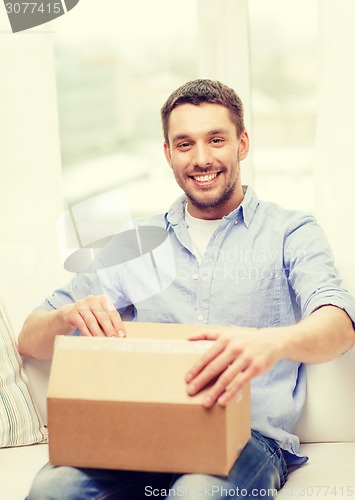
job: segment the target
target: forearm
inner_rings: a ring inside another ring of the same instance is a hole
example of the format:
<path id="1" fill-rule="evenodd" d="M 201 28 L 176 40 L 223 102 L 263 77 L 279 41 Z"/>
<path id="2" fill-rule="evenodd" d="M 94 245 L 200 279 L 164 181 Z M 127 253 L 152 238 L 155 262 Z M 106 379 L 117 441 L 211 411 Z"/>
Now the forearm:
<path id="1" fill-rule="evenodd" d="M 37 310 L 30 314 L 23 326 L 19 336 L 19 351 L 22 355 L 34 357 L 38 359 L 49 359 L 52 357 L 55 338 L 58 335 L 71 335 L 77 328 L 83 336 L 106 336 L 125 337 L 125 331 L 122 319 L 109 298 L 104 295 L 95 296 L 90 295 L 73 303 L 67 304 L 54 311 L 41 310 Z"/>
<path id="2" fill-rule="evenodd" d="M 350 349 L 355 344 L 355 334 L 352 322 L 346 312 L 334 306 L 324 306 L 317 310 L 308 317 L 296 324 L 287 327 L 271 328 L 267 330 L 270 333 L 280 334 L 280 340 L 282 343 L 282 358 L 307 363 L 319 363 L 331 360 Z"/>
<path id="3" fill-rule="evenodd" d="M 272 327 L 258 330 L 238 327 L 220 332 L 202 332 L 192 337 L 191 340 L 216 340 L 213 345 L 191 368 L 186 376 L 187 390 L 190 395 L 194 395 L 207 385 L 213 383 L 203 401 L 204 406 L 211 407 L 216 401 L 224 407 L 247 382 L 272 368 L 279 360 L 286 359 L 303 363 L 319 363 L 328 361 L 338 356 L 352 347 L 355 342 L 355 334 L 352 322 L 347 314 L 342 310 L 334 306 L 324 306 L 313 313 L 308 317 L 294 325 L 283 327 Z"/>
<path id="4" fill-rule="evenodd" d="M 55 338 L 58 335 L 70 335 L 75 329 L 65 321 L 62 309 L 50 311 L 42 309 L 33 311 L 26 320 L 19 335 L 18 344 L 20 355 L 32 357 L 39 359 L 49 359 L 52 357 Z"/>

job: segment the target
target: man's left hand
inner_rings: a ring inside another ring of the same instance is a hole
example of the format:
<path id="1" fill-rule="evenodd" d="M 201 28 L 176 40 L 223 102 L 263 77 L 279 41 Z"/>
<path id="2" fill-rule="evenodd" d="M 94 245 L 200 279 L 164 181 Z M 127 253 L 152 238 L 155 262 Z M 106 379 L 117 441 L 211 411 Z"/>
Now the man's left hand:
<path id="1" fill-rule="evenodd" d="M 275 335 L 275 331 L 270 332 L 266 329 L 261 330 L 239 327 L 230 331 L 222 330 L 216 333 L 212 332 L 202 332 L 191 336 L 188 340 L 215 340 L 213 345 L 190 370 L 186 376 L 188 394 L 192 396 L 198 393 L 208 384 L 212 384 L 203 400 L 203 405 L 207 408 L 212 407 L 216 402 L 222 406 L 226 405 L 236 394 L 241 388 L 253 378 L 267 371 L 282 357 L 281 351 L 282 335 Z"/>

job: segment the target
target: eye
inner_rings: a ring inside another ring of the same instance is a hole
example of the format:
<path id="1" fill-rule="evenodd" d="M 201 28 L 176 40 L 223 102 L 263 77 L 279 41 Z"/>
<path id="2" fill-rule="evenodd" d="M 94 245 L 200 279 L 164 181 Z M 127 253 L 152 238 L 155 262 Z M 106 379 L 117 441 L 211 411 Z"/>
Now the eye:
<path id="1" fill-rule="evenodd" d="M 179 143 L 177 146 L 178 149 L 185 150 L 191 147 L 191 143 L 189 142 L 182 142 L 184 143 Z"/>
<path id="2" fill-rule="evenodd" d="M 211 144 L 218 146 L 222 146 L 225 141 L 223 140 L 225 139 L 219 138 L 212 138 L 210 142 L 211 142 Z"/>

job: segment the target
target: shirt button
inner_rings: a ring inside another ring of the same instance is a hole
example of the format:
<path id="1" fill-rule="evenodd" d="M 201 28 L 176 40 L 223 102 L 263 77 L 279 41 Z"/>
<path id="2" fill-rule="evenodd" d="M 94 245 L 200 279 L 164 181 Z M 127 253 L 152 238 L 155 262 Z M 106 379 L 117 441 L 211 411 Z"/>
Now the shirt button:
<path id="1" fill-rule="evenodd" d="M 204 320 L 203 319 L 203 315 L 201 314 L 197 316 L 197 319 L 200 321 Z"/>
<path id="2" fill-rule="evenodd" d="M 197 280 L 199 276 L 197 275 L 199 274 L 193 274 L 192 276 L 194 280 Z"/>

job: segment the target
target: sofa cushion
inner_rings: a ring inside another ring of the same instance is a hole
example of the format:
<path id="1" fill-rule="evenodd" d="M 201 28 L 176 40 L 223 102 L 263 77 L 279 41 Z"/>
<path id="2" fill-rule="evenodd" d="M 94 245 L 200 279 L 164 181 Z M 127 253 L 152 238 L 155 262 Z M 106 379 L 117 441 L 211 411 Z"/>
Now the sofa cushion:
<path id="1" fill-rule="evenodd" d="M 41 443 L 46 442 L 47 437 L 46 432 L 38 412 L 33 403 L 28 386 L 28 380 L 23 368 L 21 359 L 17 351 L 16 341 L 0 304 L 0 448 L 6 447 L 21 446 L 36 443 Z"/>
<path id="2" fill-rule="evenodd" d="M 294 499 L 325 498 L 334 499 L 338 498 L 343 499 L 355 496 L 355 443 L 314 443 L 301 445 L 301 451 L 309 456 L 309 460 L 306 464 L 290 473 L 285 486 L 277 495 L 277 499 Z"/>
<path id="3" fill-rule="evenodd" d="M 291 472 L 284 488 L 277 494 L 277 499 L 303 499 L 316 498 L 343 499 L 355 496 L 355 443 L 323 443 L 319 444 L 308 444 L 302 445 L 302 451 L 310 457 L 309 461 L 303 466 Z M 0 472 L 1 498 L 8 500 L 22 500 L 29 491 L 32 482 L 35 475 L 48 460 L 48 445 L 36 445 L 27 447 L 0 450 Z"/>
<path id="4" fill-rule="evenodd" d="M 37 473 L 48 461 L 48 444 L 36 444 L 29 446 L 1 449 L 0 452 L 0 496 L 1 500 L 21 500 L 25 499 L 29 492 L 34 478 Z"/>

